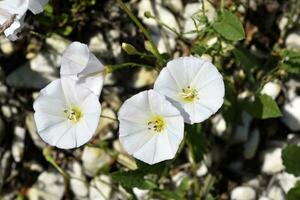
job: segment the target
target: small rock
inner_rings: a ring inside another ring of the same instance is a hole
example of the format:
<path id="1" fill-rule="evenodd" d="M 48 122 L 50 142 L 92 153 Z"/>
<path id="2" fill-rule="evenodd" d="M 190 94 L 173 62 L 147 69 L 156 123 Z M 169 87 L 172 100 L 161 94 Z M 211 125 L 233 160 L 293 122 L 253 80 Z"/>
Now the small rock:
<path id="1" fill-rule="evenodd" d="M 3 54 L 7 56 L 8 56 L 14 53 L 15 49 L 16 51 L 15 47 L 12 42 L 2 35 L 0 37 L 0 48 Z"/>
<path id="2" fill-rule="evenodd" d="M 265 84 L 261 92 L 263 94 L 265 94 L 271 97 L 275 100 L 278 96 L 281 90 L 281 85 L 279 83 L 273 82 L 269 82 Z"/>
<path id="3" fill-rule="evenodd" d="M 12 116 L 12 112 L 10 107 L 6 105 L 2 105 L 4 106 L 1 106 L 1 110 L 3 115 L 4 115 L 5 118 L 10 118 Z"/>
<path id="4" fill-rule="evenodd" d="M 242 114 L 242 118 L 241 123 L 243 124 L 239 124 L 237 127 L 235 132 L 233 141 L 236 143 L 242 143 L 247 141 L 248 137 L 249 130 L 250 124 L 252 120 L 252 118 L 248 113 L 244 112 Z"/>
<path id="5" fill-rule="evenodd" d="M 69 174 L 70 174 L 72 178 L 71 177 L 70 183 L 71 189 L 75 196 L 79 199 L 83 199 L 88 198 L 89 189 L 88 188 L 88 184 L 85 176 L 84 175 L 82 167 L 78 162 L 73 162 L 71 165 L 71 169 L 69 170 Z"/>
<path id="6" fill-rule="evenodd" d="M 294 187 L 297 181 L 299 181 L 299 178 L 296 178 L 294 175 L 290 174 L 286 173 L 288 172 L 283 172 L 281 173 L 276 175 L 276 179 L 279 183 L 279 184 L 286 194 L 289 190 Z"/>
<path id="7" fill-rule="evenodd" d="M 163 3 L 166 7 L 170 8 L 173 12 L 177 13 L 181 13 L 183 10 L 183 4 L 181 0 L 164 0 Z"/>
<path id="8" fill-rule="evenodd" d="M 16 162 L 20 162 L 22 160 L 24 152 L 25 145 L 24 144 L 25 137 L 26 131 L 25 129 L 19 126 L 16 126 L 14 132 L 14 138 L 12 146 L 12 153 L 13 157 Z"/>
<path id="9" fill-rule="evenodd" d="M 275 185 L 273 186 L 269 189 L 268 194 L 267 196 L 272 200 L 285 200 L 285 198 L 286 200 L 285 195 L 282 189 L 279 187 Z"/>
<path id="10" fill-rule="evenodd" d="M 300 31 L 295 31 L 297 32 L 294 32 L 288 35 L 286 39 L 286 46 L 287 48 L 291 48 L 300 49 Z"/>
<path id="11" fill-rule="evenodd" d="M 1 190 L 8 173 L 7 174 L 8 169 L 10 172 L 10 163 L 11 159 L 12 155 L 11 157 L 11 153 L 10 151 L 6 151 L 2 156 L 0 160 L 0 190 Z"/>
<path id="12" fill-rule="evenodd" d="M 236 187 L 231 193 L 231 200 L 255 200 L 256 198 L 256 193 L 254 189 L 250 187 L 246 186 L 238 186 L 240 187 Z"/>
<path id="13" fill-rule="evenodd" d="M 185 6 L 184 12 L 183 16 L 185 20 L 184 27 L 184 33 L 186 33 L 185 36 L 186 37 L 190 39 L 195 39 L 197 35 L 196 33 L 190 33 L 188 32 L 194 31 L 196 27 L 195 26 L 193 19 L 193 17 L 199 16 L 203 16 L 201 9 L 202 9 L 202 2 L 204 1 L 205 12 L 205 16 L 206 16 L 209 22 L 213 22 L 217 15 L 217 13 L 214 7 L 206 0 L 204 0 L 198 3 L 190 3 Z M 199 30 L 200 30 L 206 26 L 204 24 L 200 24 L 200 22 L 195 22 L 198 24 L 196 24 Z"/>
<path id="14" fill-rule="evenodd" d="M 208 170 L 208 169 L 205 163 L 203 162 L 202 162 L 199 168 L 198 168 L 196 172 L 197 176 L 202 177 L 200 176 L 205 176 L 207 174 Z"/>
<path id="15" fill-rule="evenodd" d="M 283 113 L 283 117 L 281 118 L 285 125 L 289 127 L 292 131 L 299 131 L 300 129 L 300 97 L 296 97 L 289 100 L 287 100 L 282 109 Z"/>
<path id="16" fill-rule="evenodd" d="M 83 151 L 82 158 L 83 166 L 85 174 L 91 177 L 95 176 L 97 174 L 98 170 L 110 162 L 110 158 L 105 152 L 105 151 L 99 148 L 93 147 L 85 146 Z"/>
<path id="17" fill-rule="evenodd" d="M 106 57 L 110 54 L 108 52 L 108 47 L 105 41 L 102 33 L 98 33 L 98 34 L 92 37 L 91 38 L 88 44 L 88 46 L 91 52 L 95 54 L 99 59 Z"/>
<path id="18" fill-rule="evenodd" d="M 9 75 L 6 79 L 8 85 L 15 88 L 21 88 L 40 89 L 44 87 L 51 81 L 55 79 L 54 77 L 52 78 L 48 77 L 44 77 L 39 73 L 35 72 L 31 69 L 29 64 L 27 64 L 19 68 Z"/>
<path id="19" fill-rule="evenodd" d="M 212 132 L 218 136 L 221 137 L 223 137 L 227 127 L 226 125 L 226 121 L 225 120 L 221 114 L 217 114 L 211 118 L 212 126 Z"/>
<path id="20" fill-rule="evenodd" d="M 144 190 L 134 187 L 133 190 L 133 192 L 136 196 L 138 200 L 145 200 L 149 199 L 148 192 L 149 194 L 149 190 Z"/>
<path id="21" fill-rule="evenodd" d="M 89 198 L 93 200 L 105 200 L 110 199 L 111 193 L 112 192 L 111 181 L 110 177 L 105 175 L 101 175 L 96 177 L 91 181 L 89 189 Z"/>
<path id="22" fill-rule="evenodd" d="M 136 81 L 134 83 L 134 88 L 139 89 L 137 88 L 146 87 L 150 85 L 154 84 L 155 81 L 157 76 L 157 72 L 153 70 L 147 70 L 143 68 L 138 72 L 136 79 Z"/>
<path id="23" fill-rule="evenodd" d="M 68 46 L 69 46 L 71 42 L 63 37 L 57 34 L 51 34 L 51 36 L 47 38 L 46 39 L 46 43 L 49 47 L 53 48 L 51 49 L 53 50 L 59 54 L 63 54 L 63 53 Z"/>
<path id="24" fill-rule="evenodd" d="M 188 175 L 186 172 L 181 171 L 176 174 L 172 176 L 172 180 L 175 184 L 177 188 L 185 178 L 189 176 Z"/>
<path id="25" fill-rule="evenodd" d="M 283 162 L 281 157 L 282 149 L 278 147 L 276 148 L 270 149 L 263 153 L 263 159 L 262 172 L 269 175 L 272 175 L 281 171 L 285 169 L 284 168 Z"/>
<path id="26" fill-rule="evenodd" d="M 30 114 L 27 114 L 25 121 L 27 129 L 29 133 L 29 135 L 30 135 L 33 142 L 38 148 L 43 149 L 46 147 L 46 143 L 42 140 L 40 136 L 38 135 L 35 123 L 33 113 L 28 113 Z"/>
<path id="27" fill-rule="evenodd" d="M 244 145 L 244 157 L 247 159 L 252 159 L 255 155 L 259 144 L 260 138 L 260 134 L 258 129 L 256 129 L 251 132 L 250 132 L 248 140 Z"/>
<path id="28" fill-rule="evenodd" d="M 63 196 L 65 188 L 64 185 L 64 181 L 63 177 L 59 173 L 55 172 L 46 171 L 39 175 L 37 182 L 29 189 L 27 193 L 27 197 L 31 200 L 61 200 Z"/>

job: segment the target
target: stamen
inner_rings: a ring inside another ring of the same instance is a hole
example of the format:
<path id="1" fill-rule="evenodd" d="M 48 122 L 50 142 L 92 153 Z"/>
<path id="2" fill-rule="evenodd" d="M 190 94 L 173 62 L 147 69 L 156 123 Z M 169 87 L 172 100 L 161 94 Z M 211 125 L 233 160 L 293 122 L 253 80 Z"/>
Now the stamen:
<path id="1" fill-rule="evenodd" d="M 72 108 L 64 110 L 64 112 L 66 115 L 67 119 L 75 123 L 79 121 L 80 121 L 80 120 L 82 116 L 82 114 L 79 108 L 73 107 Z"/>
<path id="2" fill-rule="evenodd" d="M 159 116 L 154 116 L 147 122 L 148 128 L 148 130 L 151 130 L 158 133 L 162 132 L 165 128 L 165 119 L 164 121 L 163 117 Z"/>
<path id="3" fill-rule="evenodd" d="M 194 102 L 194 101 L 199 99 L 198 95 L 198 91 L 194 88 L 191 88 L 189 85 L 187 88 L 183 88 L 181 92 L 180 91 L 180 95 L 183 101 L 187 103 L 191 103 Z"/>

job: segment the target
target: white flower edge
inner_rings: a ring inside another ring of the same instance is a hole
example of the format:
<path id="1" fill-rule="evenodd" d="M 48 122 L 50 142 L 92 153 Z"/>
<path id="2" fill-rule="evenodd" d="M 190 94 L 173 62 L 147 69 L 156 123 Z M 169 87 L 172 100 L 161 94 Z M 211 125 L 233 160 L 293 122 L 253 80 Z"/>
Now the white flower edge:
<path id="1" fill-rule="evenodd" d="M 100 96 L 103 85 L 105 69 L 103 65 L 96 57 L 93 53 L 91 53 L 87 45 L 79 42 L 72 42 L 69 46 L 64 52 L 62 57 L 60 73 L 61 77 L 68 77 L 76 80 L 78 84 L 82 85 L 88 88 L 92 91 L 98 96 Z"/>
<path id="2" fill-rule="evenodd" d="M 14 20 L 8 24 L 10 24 L 4 31 L 4 33 L 9 40 L 14 41 L 18 39 L 17 35 L 23 27 L 25 15 L 27 10 L 30 10 L 33 14 L 37 14 L 43 11 L 43 8 L 48 1 L 49 0 L 2 0 L 0 3 L 0 24 L 1 26 L 7 23 L 11 20 Z"/>
<path id="3" fill-rule="evenodd" d="M 69 149 L 81 146 L 90 140 L 94 134 L 99 123 L 101 111 L 101 107 L 97 96 L 88 89 L 76 84 L 72 79 L 58 79 L 53 81 L 43 89 L 41 91 L 33 106 L 35 111 L 34 116 L 38 133 L 45 142 L 53 146 L 64 149 Z"/>
<path id="4" fill-rule="evenodd" d="M 181 112 L 184 118 L 185 122 L 190 124 L 199 123 L 205 120 L 218 111 L 224 102 L 224 97 L 225 89 L 222 76 L 218 71 L 216 67 L 211 63 L 202 59 L 191 56 L 187 57 L 181 57 L 168 62 L 166 67 L 162 69 L 154 85 L 154 90 L 166 96 Z"/>
<path id="5" fill-rule="evenodd" d="M 162 95 L 152 90 L 147 90 L 139 93 L 126 100 L 120 109 L 118 114 L 119 126 L 119 140 L 126 151 L 131 155 L 140 160 L 149 164 L 153 164 L 174 158 L 184 135 L 184 121 L 179 111 Z"/>

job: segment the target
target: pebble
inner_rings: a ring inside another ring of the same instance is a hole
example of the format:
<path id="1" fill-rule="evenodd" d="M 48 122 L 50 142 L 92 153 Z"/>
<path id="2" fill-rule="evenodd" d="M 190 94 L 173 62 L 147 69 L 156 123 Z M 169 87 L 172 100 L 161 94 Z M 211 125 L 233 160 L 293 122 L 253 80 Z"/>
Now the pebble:
<path id="1" fill-rule="evenodd" d="M 275 185 L 273 186 L 269 189 L 268 194 L 267 196 L 272 200 L 286 200 L 285 195 L 282 189 L 279 187 Z"/>
<path id="2" fill-rule="evenodd" d="M 79 162 L 72 162 L 71 165 L 71 170 L 70 168 L 69 173 L 71 176 L 70 183 L 71 189 L 73 193 L 76 197 L 78 199 L 83 199 L 87 198 L 89 193 L 88 184 L 86 177 L 84 176 L 83 169 Z"/>
<path id="3" fill-rule="evenodd" d="M 254 129 L 256 130 L 251 131 L 249 135 L 249 137 L 247 141 L 244 145 L 244 157 L 247 159 L 252 159 L 255 155 L 259 144 L 260 138 L 260 133 L 258 129 Z"/>
<path id="4" fill-rule="evenodd" d="M 212 126 L 212 132 L 218 136 L 220 137 L 224 137 L 225 132 L 227 128 L 226 122 L 222 115 L 221 114 L 217 114 L 211 118 Z"/>
<path id="5" fill-rule="evenodd" d="M 234 188 L 232 192 L 231 193 L 231 200 L 255 200 L 256 198 L 256 193 L 254 189 L 250 187 L 246 186 L 240 186 L 235 188 Z"/>
<path id="6" fill-rule="evenodd" d="M 37 182 L 29 189 L 27 193 L 27 197 L 31 200 L 42 200 L 40 199 L 47 200 L 61 200 L 63 196 L 65 189 L 64 180 L 62 175 L 57 172 L 45 171 L 39 175 Z"/>
<path id="7" fill-rule="evenodd" d="M 245 111 L 242 113 L 242 117 L 241 124 L 238 124 L 238 125 L 234 134 L 233 142 L 234 141 L 236 143 L 243 143 L 247 141 L 248 137 L 249 130 L 251 121 L 252 121 L 252 117 L 247 113 Z"/>
<path id="8" fill-rule="evenodd" d="M 23 127 L 17 126 L 16 126 L 14 130 L 14 137 L 12 147 L 12 152 L 13 158 L 15 161 L 16 162 L 20 162 L 22 159 L 23 158 L 25 145 L 24 146 L 26 131 Z"/>
<path id="9" fill-rule="evenodd" d="M 299 30 L 294 32 L 293 32 L 288 35 L 286 39 L 286 46 L 287 48 L 291 48 L 300 49 L 300 32 Z"/>
<path id="10" fill-rule="evenodd" d="M 109 200 L 112 192 L 111 183 L 112 185 L 110 177 L 106 175 L 101 175 L 96 177 L 91 181 L 89 188 L 89 198 L 93 200 Z"/>
<path id="11" fill-rule="evenodd" d="M 96 175 L 99 169 L 109 163 L 110 159 L 110 158 L 105 152 L 105 151 L 99 148 L 93 147 L 85 146 L 83 151 L 82 158 L 84 173 L 89 176 L 92 177 Z"/>
<path id="12" fill-rule="evenodd" d="M 281 90 L 281 85 L 279 83 L 275 82 L 269 82 L 264 85 L 262 90 L 261 91 L 262 94 L 265 94 L 269 96 L 274 100 L 277 98 Z"/>
<path id="13" fill-rule="evenodd" d="M 270 149 L 263 153 L 263 157 L 262 172 L 266 174 L 271 175 L 275 174 L 285 169 L 284 168 L 283 162 L 281 157 L 282 149 L 278 147 Z"/>
<path id="14" fill-rule="evenodd" d="M 44 149 L 46 147 L 46 143 L 42 140 L 40 136 L 38 135 L 37 130 L 34 119 L 33 113 L 31 112 L 27 114 L 25 121 L 26 127 L 32 140 L 36 147 L 41 148 L 39 149 Z"/>

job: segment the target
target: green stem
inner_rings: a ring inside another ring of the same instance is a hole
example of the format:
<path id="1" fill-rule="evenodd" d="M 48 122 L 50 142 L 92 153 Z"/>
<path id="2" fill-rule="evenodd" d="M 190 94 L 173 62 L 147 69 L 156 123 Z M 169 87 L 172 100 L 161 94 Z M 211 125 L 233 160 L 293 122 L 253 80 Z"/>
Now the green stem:
<path id="1" fill-rule="evenodd" d="M 142 64 L 130 62 L 129 63 L 125 63 L 113 65 L 108 65 L 106 66 L 108 70 L 108 72 L 113 72 L 119 69 L 121 69 L 127 67 L 144 67 L 150 69 L 154 69 L 156 70 L 153 66 Z"/>
<path id="2" fill-rule="evenodd" d="M 187 142 L 189 154 L 189 161 L 191 165 L 191 169 L 194 177 L 194 185 L 195 199 L 199 199 L 200 200 L 201 196 L 200 195 L 200 188 L 198 179 L 197 174 L 197 165 L 195 161 L 195 156 L 193 152 L 193 147 L 191 143 Z"/>
<path id="3" fill-rule="evenodd" d="M 224 7 L 224 0 L 221 0 L 221 3 L 220 7 L 221 13 L 223 13 Z"/>
<path id="4" fill-rule="evenodd" d="M 140 29 L 143 33 L 144 35 L 150 43 L 154 51 L 156 57 L 161 61 L 163 61 L 163 58 L 159 52 L 154 42 L 149 33 L 146 29 L 141 23 L 128 8 L 123 2 L 122 0 L 116 0 L 119 5 L 128 15 L 133 21 Z"/>

